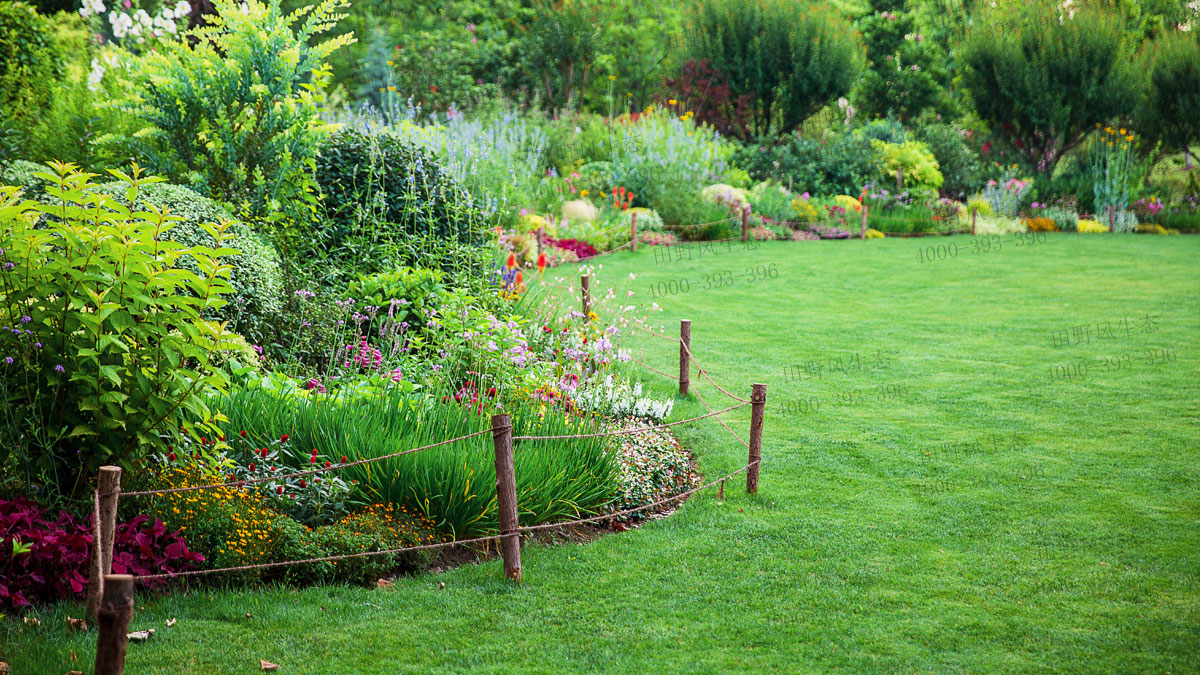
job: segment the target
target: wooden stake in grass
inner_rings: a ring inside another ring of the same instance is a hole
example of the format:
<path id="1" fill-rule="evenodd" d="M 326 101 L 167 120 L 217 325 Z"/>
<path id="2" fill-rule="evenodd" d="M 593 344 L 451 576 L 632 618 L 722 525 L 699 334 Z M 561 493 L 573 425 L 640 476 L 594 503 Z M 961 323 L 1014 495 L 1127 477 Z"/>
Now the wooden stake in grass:
<path id="1" fill-rule="evenodd" d="M 976 233 L 976 225 L 977 209 L 971 209 L 971 234 L 974 236 Z"/>
<path id="2" fill-rule="evenodd" d="M 495 454 L 496 484 L 501 536 L 500 544 L 505 576 L 519 583 L 522 581 L 521 572 L 519 526 L 512 441 L 512 428 L 509 414 L 492 415 L 492 425 Z"/>
<path id="3" fill-rule="evenodd" d="M 637 249 L 637 241 L 638 237 L 637 228 L 637 213 L 632 211 L 631 216 L 631 251 L 636 253 Z"/>
<path id="4" fill-rule="evenodd" d="M 762 456 L 761 452 L 765 405 L 766 401 L 766 384 L 752 384 L 752 391 L 751 395 L 752 411 L 749 441 L 749 466 L 747 470 L 747 494 L 754 494 L 758 491 L 759 473 Z"/>
<path id="5" fill-rule="evenodd" d="M 689 392 L 690 352 L 690 320 L 681 318 L 680 327 L 679 377 L 679 392 L 680 396 L 687 396 Z"/>
<path id="6" fill-rule="evenodd" d="M 118 498 L 122 468 L 114 466 L 102 466 L 100 470 L 98 482 L 98 504 L 93 531 L 92 559 L 90 568 L 88 589 L 85 608 L 86 617 L 94 621 L 97 619 L 104 587 L 104 578 L 111 573 L 112 554 Z"/>
<path id="7" fill-rule="evenodd" d="M 741 242 L 747 242 L 749 234 L 748 222 L 748 218 L 750 210 L 749 207 L 743 208 L 742 217 L 742 229 Z"/>
<path id="8" fill-rule="evenodd" d="M 591 302 L 590 291 L 590 275 L 582 275 L 581 280 L 581 291 L 582 311 L 586 320 L 586 318 L 590 311 Z"/>
<path id="9" fill-rule="evenodd" d="M 1115 231 L 1114 227 L 1115 221 L 1115 207 L 1112 205 L 1108 205 L 1108 210 L 1109 232 L 1111 233 Z"/>
<path id="10" fill-rule="evenodd" d="M 536 229 L 537 245 L 537 252 L 539 256 L 543 253 L 544 247 L 544 227 L 540 227 Z"/>
<path id="11" fill-rule="evenodd" d="M 864 202 L 862 205 L 862 212 L 861 239 L 865 240 L 866 236 L 867 225 L 868 219 L 868 205 Z"/>
<path id="12" fill-rule="evenodd" d="M 103 595 L 98 614 L 98 638 L 94 672 L 98 675 L 123 675 L 127 643 L 128 626 L 131 620 L 133 607 L 133 577 L 129 575 L 120 575 L 108 574 L 103 578 Z"/>

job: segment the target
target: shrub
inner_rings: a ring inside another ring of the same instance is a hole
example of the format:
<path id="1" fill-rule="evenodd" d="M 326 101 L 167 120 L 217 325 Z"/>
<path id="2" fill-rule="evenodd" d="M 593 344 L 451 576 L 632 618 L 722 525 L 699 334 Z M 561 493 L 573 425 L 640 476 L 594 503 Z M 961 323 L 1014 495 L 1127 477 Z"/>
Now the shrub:
<path id="1" fill-rule="evenodd" d="M 1015 218 L 1000 216 L 981 216 L 976 219 L 976 233 L 982 235 L 1000 235 L 1015 234 L 1025 232 L 1026 228 L 1023 222 Z"/>
<path id="2" fill-rule="evenodd" d="M 1045 217 L 1033 217 L 1024 219 L 1025 227 L 1032 232 L 1057 232 L 1059 229 L 1054 219 Z"/>
<path id="3" fill-rule="evenodd" d="M 632 417 L 656 423 L 663 421 L 672 412 L 674 401 L 669 399 L 660 401 L 644 396 L 641 382 L 632 384 L 618 379 L 611 374 L 595 384 L 581 389 L 576 395 L 575 402 L 582 410 L 593 412 L 612 418 Z"/>
<path id="4" fill-rule="evenodd" d="M 1053 220 L 1056 231 L 1076 231 L 1079 219 L 1077 213 L 1070 209 L 1058 207 L 1048 207 L 1042 211 L 1042 217 Z"/>
<path id="5" fill-rule="evenodd" d="M 1077 231 L 1080 233 L 1108 233 L 1109 229 L 1107 225 L 1102 224 L 1096 220 L 1086 219 L 1080 219 L 1077 224 Z"/>
<path id="6" fill-rule="evenodd" d="M 1168 149 L 1185 150 L 1200 137 L 1200 115 L 1195 114 L 1200 108 L 1200 42 L 1186 32 L 1168 31 L 1155 41 L 1151 53 L 1153 61 L 1149 69 L 1149 82 L 1148 93 L 1138 111 L 1138 124 L 1145 135 L 1161 141 Z"/>
<path id="7" fill-rule="evenodd" d="M 209 24 L 185 39 L 164 41 L 138 59 L 134 69 L 145 81 L 127 107 L 150 128 L 128 141 L 157 172 L 167 174 L 215 199 L 237 205 L 237 211 L 257 216 L 273 215 L 281 209 L 295 211 L 306 197 L 306 165 L 314 157 L 321 132 L 316 103 L 330 75 L 324 61 L 334 50 L 353 41 L 349 33 L 319 42 L 316 36 L 331 29 L 342 16 L 336 12 L 350 4 L 345 0 L 324 0 L 310 9 L 285 16 L 278 0 L 212 0 L 217 13 L 205 15 Z"/>
<path id="8" fill-rule="evenodd" d="M 793 195 L 785 188 L 772 181 L 764 181 L 757 184 L 752 188 L 747 196 L 754 211 L 775 221 L 786 221 L 792 218 L 792 207 Z"/>
<path id="9" fill-rule="evenodd" d="M 942 194 L 958 199 L 962 199 L 977 190 L 982 182 L 982 167 L 979 159 L 966 143 L 963 130 L 951 124 L 931 124 L 918 127 L 914 133 L 915 139 L 924 143 L 933 155 L 944 178 L 940 190 Z"/>
<path id="10" fill-rule="evenodd" d="M 936 159 L 922 142 L 910 141 L 897 144 L 872 139 L 871 144 L 879 155 L 880 173 L 883 180 L 903 181 L 896 186 L 899 191 L 905 187 L 915 188 L 938 189 L 944 180 Z"/>
<path id="11" fill-rule="evenodd" d="M 736 97 L 731 94 L 731 90 L 723 74 L 713 68 L 708 59 L 691 59 L 684 63 L 678 77 L 666 79 L 665 86 L 669 94 L 668 100 L 677 100 L 681 110 L 691 113 L 699 123 L 708 125 L 723 135 L 743 139 L 749 138 L 748 121 L 754 101 L 753 94 L 745 93 Z"/>
<path id="12" fill-rule="evenodd" d="M 1013 3 L 982 11 L 967 35 L 960 55 L 965 68 L 964 85 L 973 99 L 978 115 L 1015 146 L 1016 152 L 1041 173 L 1052 174 L 1058 161 L 1093 131 L 1093 125 L 1132 113 L 1140 94 L 1143 79 L 1139 76 L 1121 16 L 1099 3 L 1074 8 L 1069 18 L 1056 2 L 1041 0 L 1029 3 Z"/>
<path id="13" fill-rule="evenodd" d="M 849 91 L 863 67 L 863 51 L 857 35 L 832 7 L 824 4 L 804 4 L 783 0 L 707 0 L 696 8 L 686 35 L 690 58 L 706 61 L 727 80 L 732 98 L 753 97 L 752 117 L 754 135 L 767 135 L 771 127 L 789 132 L 831 102 Z"/>
<path id="14" fill-rule="evenodd" d="M 688 453 L 666 429 L 650 429 L 619 436 L 619 448 L 615 450 L 619 489 L 617 498 L 609 509 L 614 512 L 640 507 L 675 496 L 700 483 Z M 611 425 L 614 430 L 630 430 L 645 427 L 645 421 L 630 416 Z M 653 513 L 654 509 L 646 510 L 618 518 L 624 521 L 639 520 Z"/>
<path id="15" fill-rule="evenodd" d="M 745 167 L 756 180 L 773 179 L 795 192 L 807 192 L 814 194 L 858 193 L 863 185 L 876 179 L 879 172 L 877 155 L 867 139 L 849 134 L 817 140 L 794 135 L 782 143 L 771 145 L 749 145 L 740 150 L 734 161 Z"/>
<path id="16" fill-rule="evenodd" d="M 81 476 L 91 475 L 101 464 L 118 462 L 128 466 L 146 452 L 172 442 L 188 429 L 207 427 L 211 417 L 202 397 L 207 390 L 224 388 L 228 376 L 212 366 L 212 354 L 220 349 L 227 333 L 202 315 L 225 304 L 219 297 L 232 291 L 221 257 L 234 251 L 224 248 L 227 224 L 208 226 L 217 248 L 189 247 L 167 239 L 178 218 L 155 210 L 133 214 L 112 199 L 90 192 L 90 177 L 59 163 L 53 180 L 58 196 L 46 202 L 14 203 L 14 187 L 0 191 L 0 281 L 6 290 L 0 301 L 0 324 L 14 327 L 0 335 L 6 386 L 0 421 L 0 463 L 12 462 L 72 497 L 83 488 Z M 135 198 L 141 185 L 150 182 L 135 165 L 131 178 L 120 174 Z M 175 268 L 182 256 L 192 256 L 201 274 Z M 48 215 L 43 226 L 33 225 L 40 214 Z"/>
<path id="17" fill-rule="evenodd" d="M 223 259 L 230 266 L 229 281 L 233 290 L 226 298 L 228 304 L 212 313 L 220 320 L 229 322 L 233 330 L 257 342 L 266 342 L 283 308 L 283 281 L 279 257 L 272 245 L 242 222 L 231 222 L 226 232 L 229 236 L 225 244 L 240 251 Z M 188 247 L 214 247 L 216 243 L 203 224 L 232 220 L 230 214 L 219 204 L 183 186 L 160 183 L 142 186 L 137 193 L 136 210 L 145 210 L 152 206 L 167 211 L 181 219 L 170 232 L 169 238 Z M 119 181 L 100 185 L 94 189 L 95 193 L 106 195 L 127 206 L 131 205 L 126 195 L 127 184 Z M 198 274 L 202 272 L 192 258 L 183 256 L 178 262 L 178 267 Z"/>
<path id="18" fill-rule="evenodd" d="M 346 296 L 354 299 L 358 308 L 373 306 L 387 309 L 389 315 L 394 315 L 396 321 L 407 323 L 414 332 L 424 328 L 431 310 L 444 306 L 448 292 L 443 283 L 445 275 L 439 270 L 405 267 L 400 269 L 360 277 L 349 285 Z"/>
<path id="19" fill-rule="evenodd" d="M 889 2 L 872 2 L 877 9 L 858 20 L 867 52 L 868 65 L 855 89 L 854 98 L 864 114 L 876 116 L 891 116 L 903 121 L 913 120 L 927 110 L 949 113 L 952 107 L 945 91 L 950 79 L 944 66 L 945 55 L 921 34 L 914 12 L 903 11 L 894 6 L 885 10 L 879 5 L 893 5 Z"/>
<path id="20" fill-rule="evenodd" d="M 13 500 L 0 500 L 0 588 L 0 608 L 14 608 L 59 600 L 82 599 L 88 582 L 93 526 L 90 516 L 85 522 L 62 510 L 56 519 L 51 520 L 48 510 L 27 499 L 19 498 Z M 169 532 L 161 521 L 139 514 L 131 520 L 116 524 L 113 545 L 113 573 L 144 575 L 155 573 L 185 571 L 206 560 L 203 556 L 190 550 L 179 531 Z"/>
<path id="21" fill-rule="evenodd" d="M 318 235 L 334 259 L 364 273 L 374 272 L 405 257 L 402 249 L 405 244 L 423 246 L 429 240 L 447 241 L 476 246 L 484 239 L 485 223 L 481 212 L 465 189 L 452 178 L 434 155 L 390 132 L 346 127 L 338 131 L 325 140 L 316 159 L 316 179 L 322 193 L 323 225 Z M 441 267 L 453 270 L 458 261 L 431 257 Z"/>
<path id="22" fill-rule="evenodd" d="M 54 44 L 46 19 L 27 3 L 12 1 L 0 3 L 0 125 L 10 126 L 20 134 L 24 130 L 34 126 L 51 102 L 56 82 L 61 75 L 59 61 L 61 57 Z"/>

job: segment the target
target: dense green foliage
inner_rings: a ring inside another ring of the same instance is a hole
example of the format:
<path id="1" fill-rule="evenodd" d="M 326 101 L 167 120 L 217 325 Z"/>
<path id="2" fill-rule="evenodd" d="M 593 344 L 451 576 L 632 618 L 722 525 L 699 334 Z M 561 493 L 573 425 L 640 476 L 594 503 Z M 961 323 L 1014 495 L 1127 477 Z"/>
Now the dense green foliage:
<path id="1" fill-rule="evenodd" d="M 0 247 L 5 262 L 0 267 L 0 323 L 13 327 L 0 338 L 6 360 L 0 422 L 0 461 L 20 466 L 31 490 L 34 480 L 76 498 L 100 465 L 119 462 L 127 466 L 196 425 L 207 426 L 213 417 L 203 399 L 207 390 L 226 386 L 226 374 L 212 367 L 212 359 L 229 335 L 202 315 L 225 304 L 220 296 L 229 293 L 228 269 L 221 258 L 235 251 L 224 247 L 227 224 L 206 225 L 215 247 L 188 247 L 166 237 L 180 219 L 155 208 L 136 213 L 91 191 L 90 177 L 58 164 L 48 196 L 37 202 L 17 202 L 7 190 L 0 208 Z M 135 169 L 131 176 L 119 175 L 135 199 L 140 185 L 151 182 Z M 198 273 L 178 268 L 182 256 L 191 256 Z M 49 217 L 39 226 L 39 213 Z"/>
<path id="2" fill-rule="evenodd" d="M 153 169 L 220 201 L 235 204 L 239 213 L 262 216 L 296 208 L 294 201 L 305 195 L 306 174 L 320 135 L 316 104 L 329 75 L 324 59 L 353 38 L 347 34 L 317 42 L 315 37 L 331 29 L 341 16 L 337 11 L 349 4 L 341 0 L 328 0 L 286 16 L 277 0 L 237 2 L 233 0 L 215 0 L 217 13 L 209 16 L 209 25 L 195 31 L 191 39 L 171 41 L 137 59 L 134 68 L 144 84 L 129 103 L 130 111 L 149 126 L 149 133 L 138 134 L 133 141 Z"/>
<path id="3" fill-rule="evenodd" d="M 752 95 L 756 107 L 752 114 L 754 135 L 766 134 L 771 128 L 784 133 L 791 131 L 830 102 L 850 91 L 863 65 L 861 42 L 846 22 L 829 5 L 778 0 L 709 0 L 698 5 L 686 34 L 687 53 L 694 59 L 704 60 L 725 77 L 733 96 Z"/>
<path id="4" fill-rule="evenodd" d="M 388 131 L 372 128 L 346 127 L 334 133 L 323 142 L 315 162 L 315 178 L 322 195 L 322 217 L 319 239 L 331 256 L 346 265 L 369 272 L 378 270 L 384 262 L 411 255 L 412 251 L 396 251 L 405 242 L 445 242 L 451 244 L 477 244 L 481 239 L 485 224 L 483 215 L 471 196 L 433 154 Z"/>
<path id="5" fill-rule="evenodd" d="M 1140 97 L 1143 82 L 1121 17 L 1097 4 L 1076 9 L 1071 20 L 1060 20 L 1062 11 L 1055 2 L 1040 0 L 1031 4 L 985 10 L 965 40 L 960 57 L 966 69 L 963 81 L 973 100 L 978 115 L 992 125 L 997 133 L 1013 145 L 1013 152 L 1039 173 L 1052 173 L 1059 160 L 1078 145 L 1095 126 L 1132 113 Z"/>
<path id="6" fill-rule="evenodd" d="M 226 304 L 212 313 L 214 317 L 229 323 L 230 329 L 256 342 L 262 342 L 268 337 L 282 310 L 283 283 L 279 257 L 272 245 L 243 222 L 231 222 L 226 231 L 225 245 L 240 252 L 226 256 L 222 262 L 231 266 L 228 278 L 233 291 L 224 297 Z M 219 204 L 184 187 L 165 183 L 147 185 L 139 189 L 136 204 L 131 205 L 126 197 L 126 185 L 118 181 L 97 186 L 94 191 L 108 196 L 127 206 L 135 206 L 136 210 L 161 209 L 180 219 L 171 230 L 171 239 L 189 247 L 214 247 L 216 243 L 204 224 L 233 220 L 232 216 Z M 194 260 L 185 255 L 178 262 L 180 267 L 197 273 L 201 271 Z"/>
<path id="7" fill-rule="evenodd" d="M 57 80 L 61 74 L 60 57 L 46 19 L 38 14 L 32 6 L 18 1 L 0 2 L 0 127 L 5 127 L 0 133 L 25 136 L 51 101 Z M 0 154 L 0 162 L 7 159 Z"/>
<path id="8" fill-rule="evenodd" d="M 1166 147 L 1180 151 L 1190 144 L 1200 145 L 1200 39 L 1184 33 L 1174 33 L 1163 36 L 1155 45 L 1152 64 L 1149 68 L 1149 84 L 1146 98 L 1139 110 L 1138 121 L 1143 133 L 1162 141 Z"/>

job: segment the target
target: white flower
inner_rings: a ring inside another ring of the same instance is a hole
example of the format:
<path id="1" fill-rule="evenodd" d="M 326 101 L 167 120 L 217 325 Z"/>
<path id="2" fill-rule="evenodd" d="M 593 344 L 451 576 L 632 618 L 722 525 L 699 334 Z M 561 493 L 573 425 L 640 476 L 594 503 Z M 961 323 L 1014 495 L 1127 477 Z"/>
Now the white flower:
<path id="1" fill-rule="evenodd" d="M 104 67 L 97 58 L 93 58 L 91 64 L 91 70 L 87 79 L 87 85 L 90 90 L 96 91 L 106 71 Z"/>
<path id="2" fill-rule="evenodd" d="M 101 15 L 107 10 L 102 0 L 83 0 L 83 7 L 80 7 L 79 14 L 85 18 L 92 15 Z"/>
<path id="3" fill-rule="evenodd" d="M 181 18 L 190 15 L 192 10 L 190 3 L 186 0 L 181 0 L 174 8 L 174 14 L 176 18 Z"/>

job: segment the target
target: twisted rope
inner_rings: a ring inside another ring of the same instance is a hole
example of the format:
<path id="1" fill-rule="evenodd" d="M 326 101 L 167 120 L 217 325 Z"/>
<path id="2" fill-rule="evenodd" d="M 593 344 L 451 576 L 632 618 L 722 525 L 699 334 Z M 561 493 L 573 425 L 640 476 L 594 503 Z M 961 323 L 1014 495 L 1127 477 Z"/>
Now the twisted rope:
<path id="1" fill-rule="evenodd" d="M 744 440 L 726 424 L 722 418 L 718 416 L 717 419 L 720 424 L 736 439 L 746 447 L 749 448 L 749 444 Z M 705 408 L 711 411 L 713 410 L 700 394 L 695 390 L 695 394 Z"/>
<path id="2" fill-rule="evenodd" d="M 241 480 L 215 484 L 164 489 L 126 492 L 118 491 L 121 495 L 128 497 L 166 494 L 225 487 L 242 487 L 246 485 L 284 480 L 291 478 L 300 477 L 338 470 L 397 457 L 413 453 L 490 433 L 493 429 L 489 428 L 478 432 L 439 442 L 382 456 L 364 459 L 346 463 L 342 463 L 320 468 L 276 476 Z"/>
<path id="3" fill-rule="evenodd" d="M 630 359 L 645 368 L 676 381 L 679 380 L 678 376 L 670 374 L 655 368 L 636 358 L 630 355 Z"/>

